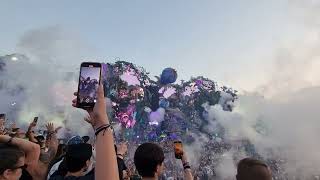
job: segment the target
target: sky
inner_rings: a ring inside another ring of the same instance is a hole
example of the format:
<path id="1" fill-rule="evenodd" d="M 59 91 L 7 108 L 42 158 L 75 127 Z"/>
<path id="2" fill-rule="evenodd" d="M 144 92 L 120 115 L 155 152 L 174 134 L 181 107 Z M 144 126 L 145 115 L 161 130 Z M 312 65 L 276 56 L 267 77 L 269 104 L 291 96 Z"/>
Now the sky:
<path id="1" fill-rule="evenodd" d="M 230 0 L 226 1 L 216 0 L 132 0 L 108 1 L 104 0 L 90 1 L 34 1 L 5 0 L 0 2 L 0 55 L 15 53 L 21 37 L 27 32 L 34 30 L 52 27 L 62 28 L 79 39 L 91 52 L 90 57 L 98 61 L 113 62 L 118 59 L 132 62 L 143 67 L 153 75 L 159 75 L 164 68 L 172 67 L 178 70 L 179 79 L 187 80 L 192 76 L 197 76 L 201 75 L 237 89 L 250 91 L 255 89 L 266 82 L 272 70 L 277 49 L 281 48 L 283 44 L 293 42 L 303 34 L 304 26 L 297 19 L 290 0 Z M 79 59 L 79 65 L 84 59 Z"/>
<path id="2" fill-rule="evenodd" d="M 82 67 L 81 70 L 82 77 L 86 79 L 88 77 L 90 77 L 90 79 L 94 79 L 98 80 L 100 75 L 100 69 L 98 68 Z"/>

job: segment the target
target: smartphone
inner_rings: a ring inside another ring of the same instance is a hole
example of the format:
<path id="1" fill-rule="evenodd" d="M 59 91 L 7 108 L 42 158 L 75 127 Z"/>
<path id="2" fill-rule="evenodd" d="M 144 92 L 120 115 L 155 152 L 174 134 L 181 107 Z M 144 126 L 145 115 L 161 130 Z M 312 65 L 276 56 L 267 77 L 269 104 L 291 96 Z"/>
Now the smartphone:
<path id="1" fill-rule="evenodd" d="M 178 159 L 182 159 L 183 153 L 183 149 L 182 142 L 180 141 L 175 141 L 174 144 L 174 148 L 175 158 Z"/>
<path id="2" fill-rule="evenodd" d="M 5 121 L 6 117 L 6 114 L 0 114 L 0 120 L 1 120 Z"/>
<path id="3" fill-rule="evenodd" d="M 83 62 L 80 67 L 80 71 L 78 88 L 77 105 L 78 107 L 83 108 L 93 108 L 97 100 L 97 92 L 101 79 L 101 63 L 89 62 Z"/>
<path id="4" fill-rule="evenodd" d="M 34 117 L 34 118 L 33 122 L 36 123 L 38 122 L 38 117 Z"/>
<path id="5" fill-rule="evenodd" d="M 5 131 L 5 121 L 6 115 L 4 114 L 0 114 L 0 130 L 1 132 Z"/>

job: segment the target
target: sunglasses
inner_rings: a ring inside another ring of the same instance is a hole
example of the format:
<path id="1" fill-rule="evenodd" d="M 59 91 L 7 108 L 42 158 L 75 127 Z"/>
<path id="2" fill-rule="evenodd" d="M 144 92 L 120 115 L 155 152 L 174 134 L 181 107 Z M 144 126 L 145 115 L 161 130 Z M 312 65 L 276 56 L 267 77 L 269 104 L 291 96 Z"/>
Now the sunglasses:
<path id="1" fill-rule="evenodd" d="M 27 165 L 25 164 L 23 165 L 18 167 L 10 168 L 11 170 L 22 169 L 26 169 L 27 167 Z"/>

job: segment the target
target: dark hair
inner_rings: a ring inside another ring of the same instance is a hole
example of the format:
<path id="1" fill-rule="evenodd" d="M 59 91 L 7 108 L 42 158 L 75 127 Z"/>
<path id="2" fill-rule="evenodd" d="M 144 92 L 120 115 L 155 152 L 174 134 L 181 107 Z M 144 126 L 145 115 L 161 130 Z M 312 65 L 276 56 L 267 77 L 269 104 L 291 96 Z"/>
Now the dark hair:
<path id="1" fill-rule="evenodd" d="M 66 145 L 64 144 L 59 144 L 58 147 L 55 157 L 55 159 L 57 158 L 61 158 L 60 157 L 65 155 L 66 149 Z"/>
<path id="2" fill-rule="evenodd" d="M 157 167 L 157 166 L 162 164 L 164 160 L 164 154 L 162 149 L 159 145 L 152 143 L 145 143 L 141 145 L 137 148 L 137 149 L 134 156 L 134 163 L 139 174 L 143 177 L 154 177 Z"/>
<path id="3" fill-rule="evenodd" d="M 267 179 L 271 179 L 271 174 L 269 173 L 264 173 L 267 171 L 264 171 L 264 172 L 256 168 L 259 167 L 259 166 L 265 168 L 268 172 L 268 165 L 262 161 L 256 159 L 248 158 L 244 158 L 246 159 L 242 159 L 238 164 L 237 171 L 237 180 L 241 180 L 244 179 L 246 180 L 257 179 L 257 178 L 262 180 Z"/>
<path id="4" fill-rule="evenodd" d="M 66 160 L 66 164 L 68 173 L 69 172 L 77 172 L 79 171 L 86 166 L 86 161 L 90 159 L 85 160 L 83 159 L 68 157 L 67 155 Z"/>
<path id="5" fill-rule="evenodd" d="M 86 162 L 91 159 L 92 153 L 92 147 L 90 144 L 86 144 L 82 143 L 81 144 L 77 144 L 69 145 L 67 151 L 65 158 L 68 172 L 77 172 L 79 171 L 86 166 Z"/>
<path id="6" fill-rule="evenodd" d="M 15 168 L 16 165 L 20 158 L 25 156 L 25 153 L 17 147 L 13 146 L 11 146 L 4 144 L 0 144 L 0 174 L 1 174 L 7 169 Z"/>

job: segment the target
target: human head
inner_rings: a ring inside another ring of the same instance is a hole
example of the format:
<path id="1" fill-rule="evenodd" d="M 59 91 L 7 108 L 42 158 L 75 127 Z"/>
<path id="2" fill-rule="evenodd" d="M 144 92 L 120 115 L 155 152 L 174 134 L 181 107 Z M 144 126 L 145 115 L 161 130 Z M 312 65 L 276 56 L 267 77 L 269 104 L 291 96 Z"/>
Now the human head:
<path id="1" fill-rule="evenodd" d="M 17 180 L 19 179 L 22 173 L 22 168 L 25 168 L 25 156 L 24 152 L 17 147 L 0 144 L 0 179 Z"/>
<path id="2" fill-rule="evenodd" d="M 159 145 L 152 143 L 144 143 L 139 146 L 136 151 L 134 157 L 134 163 L 137 169 L 139 174 L 143 177 L 158 177 L 162 172 L 163 168 L 164 154 L 162 149 Z"/>
<path id="3" fill-rule="evenodd" d="M 86 144 L 82 143 L 80 144 L 76 144 L 68 145 L 67 150 L 66 157 L 65 155 L 66 164 L 68 172 L 73 172 L 71 173 L 78 172 L 83 172 L 83 173 L 87 170 L 90 165 L 90 159 L 92 155 L 92 147 L 90 144 Z"/>
<path id="4" fill-rule="evenodd" d="M 271 180 L 272 178 L 271 172 L 268 167 L 265 163 L 259 160 L 254 159 L 250 158 L 245 158 L 240 161 L 237 168 L 237 174 L 236 176 L 237 180 L 258 180 L 256 179 L 263 180 Z"/>

